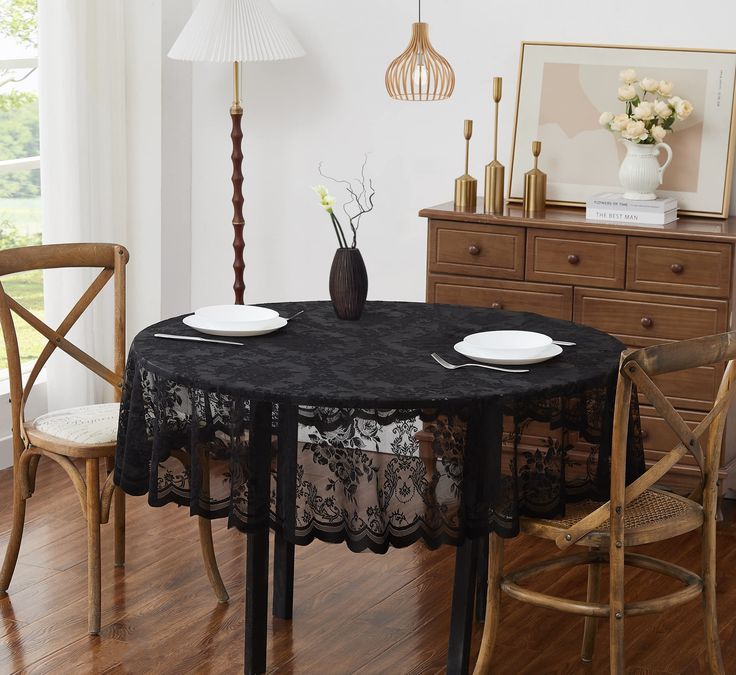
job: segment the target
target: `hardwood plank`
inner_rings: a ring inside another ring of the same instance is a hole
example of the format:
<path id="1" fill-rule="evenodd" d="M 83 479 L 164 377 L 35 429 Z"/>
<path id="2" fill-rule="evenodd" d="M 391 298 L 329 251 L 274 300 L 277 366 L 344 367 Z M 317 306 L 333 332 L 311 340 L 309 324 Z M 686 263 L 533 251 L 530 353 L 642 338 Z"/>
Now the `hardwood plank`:
<path id="1" fill-rule="evenodd" d="M 40 467 L 37 491 L 32 500 L 34 513 L 9 595 L 0 600 L 0 673 L 56 674 L 61 673 L 234 673 L 242 671 L 245 536 L 214 522 L 215 547 L 231 600 L 228 606 L 217 605 L 204 573 L 197 536 L 197 524 L 186 509 L 148 507 L 145 498 L 128 499 L 128 555 L 125 569 L 113 569 L 112 527 L 103 527 L 102 635 L 98 638 L 86 636 L 86 591 L 85 530 L 75 495 L 55 466 L 47 462 Z M 270 673 L 370 674 L 397 673 L 440 673 L 445 671 L 455 549 L 447 547 L 432 552 L 419 545 L 382 555 L 351 553 L 345 546 L 316 543 L 296 549 L 294 621 L 268 619 L 268 662 Z M 578 657 L 582 635 L 582 618 L 537 609 L 504 597 L 495 660 L 501 673 L 608 673 L 608 633 L 603 620 L 599 628 L 593 664 L 583 667 Z M 627 675 L 694 675 L 704 670 L 702 607 L 696 602 L 668 615 L 626 620 Z M 725 522 L 719 524 L 719 619 L 727 672 L 736 669 L 736 587 L 732 571 L 736 566 L 736 505 L 727 501 Z M 644 550 L 697 570 L 699 565 L 699 539 L 696 533 Z M 518 566 L 555 553 L 553 546 L 526 537 L 506 541 L 507 565 Z M 585 571 L 581 568 L 533 582 L 544 589 L 581 598 L 585 591 Z M 665 584 L 641 569 L 626 574 L 631 598 L 649 597 Z M 0 506 L 7 506 L 10 484 L 7 471 L 0 471 Z M 0 507 L 0 542 L 11 523 Z M 474 625 L 471 664 L 479 646 L 480 626 Z M 75 558 L 75 545 L 82 553 L 78 563 L 67 566 Z M 606 593 L 608 580 L 604 573 L 601 590 Z M 64 569 L 41 567 L 37 562 Z"/>

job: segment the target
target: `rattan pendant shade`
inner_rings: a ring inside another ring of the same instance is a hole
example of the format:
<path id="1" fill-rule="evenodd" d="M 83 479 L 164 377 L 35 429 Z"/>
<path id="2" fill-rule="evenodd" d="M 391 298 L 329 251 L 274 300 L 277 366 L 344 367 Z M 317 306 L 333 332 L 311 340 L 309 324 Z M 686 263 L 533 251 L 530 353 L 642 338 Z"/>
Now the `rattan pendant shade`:
<path id="1" fill-rule="evenodd" d="M 429 39 L 429 24 L 421 22 L 421 10 L 420 21 L 413 24 L 411 40 L 406 50 L 389 65 L 386 74 L 386 87 L 390 97 L 398 100 L 409 101 L 434 101 L 447 99 L 452 95 L 455 85 L 455 74 L 448 61 L 434 49 Z"/>

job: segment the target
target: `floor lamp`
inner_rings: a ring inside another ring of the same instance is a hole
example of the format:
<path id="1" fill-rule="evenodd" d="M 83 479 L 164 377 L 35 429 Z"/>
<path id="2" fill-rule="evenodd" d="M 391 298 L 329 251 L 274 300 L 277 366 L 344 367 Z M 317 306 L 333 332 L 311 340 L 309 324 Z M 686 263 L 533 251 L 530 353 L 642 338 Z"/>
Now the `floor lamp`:
<path id="1" fill-rule="evenodd" d="M 244 304 L 244 239 L 242 151 L 242 123 L 243 109 L 241 103 L 240 64 L 248 62 L 282 60 L 300 57 L 305 53 L 298 41 L 268 0 L 201 0 L 168 54 L 170 58 L 198 62 L 228 62 L 233 64 L 234 96 L 230 111 L 232 121 L 233 205 L 234 252 L 235 292 L 235 304 Z"/>

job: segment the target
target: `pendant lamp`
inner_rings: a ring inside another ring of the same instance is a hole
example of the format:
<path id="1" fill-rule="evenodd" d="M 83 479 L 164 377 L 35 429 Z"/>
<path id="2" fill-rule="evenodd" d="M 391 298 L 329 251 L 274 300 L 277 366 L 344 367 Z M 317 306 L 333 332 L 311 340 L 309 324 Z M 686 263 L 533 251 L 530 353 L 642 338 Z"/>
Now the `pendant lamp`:
<path id="1" fill-rule="evenodd" d="M 434 49 L 429 39 L 429 24 L 421 22 L 421 0 L 419 0 L 419 19 L 412 27 L 412 35 L 409 45 L 405 51 L 388 66 L 385 80 L 388 93 L 391 98 L 404 101 L 434 101 L 447 99 L 452 95 L 455 84 L 455 74 L 448 61 Z"/>

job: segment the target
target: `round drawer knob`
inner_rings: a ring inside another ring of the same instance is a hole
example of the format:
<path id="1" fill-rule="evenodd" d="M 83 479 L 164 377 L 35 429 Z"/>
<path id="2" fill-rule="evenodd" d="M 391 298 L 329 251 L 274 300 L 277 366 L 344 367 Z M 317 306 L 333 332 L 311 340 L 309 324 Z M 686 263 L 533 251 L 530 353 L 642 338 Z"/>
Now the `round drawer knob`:
<path id="1" fill-rule="evenodd" d="M 645 328 L 652 328 L 654 324 L 654 320 L 649 317 L 645 316 L 641 318 L 641 325 Z"/>
<path id="2" fill-rule="evenodd" d="M 675 274 L 682 274 L 684 271 L 684 267 L 682 264 L 676 263 L 671 265 L 671 271 Z"/>
<path id="3" fill-rule="evenodd" d="M 468 249 L 469 254 L 473 256 L 477 256 L 481 253 L 481 248 L 479 246 L 475 244 L 471 244 Z"/>
<path id="4" fill-rule="evenodd" d="M 649 437 L 649 432 L 645 429 L 641 429 L 641 439 L 643 440 L 647 440 Z"/>
<path id="5" fill-rule="evenodd" d="M 494 302 L 491 306 L 492 309 L 497 309 L 501 310 L 503 309 L 503 305 L 502 303 L 497 301 L 498 302 Z"/>
<path id="6" fill-rule="evenodd" d="M 567 259 L 569 264 L 573 265 L 577 265 L 580 261 L 580 260 L 579 256 L 575 254 L 570 254 Z"/>

